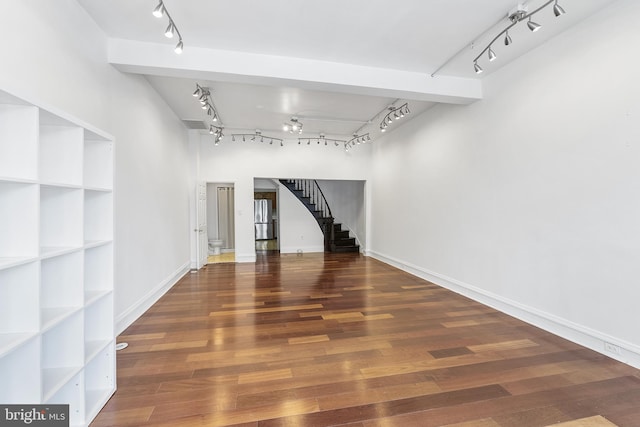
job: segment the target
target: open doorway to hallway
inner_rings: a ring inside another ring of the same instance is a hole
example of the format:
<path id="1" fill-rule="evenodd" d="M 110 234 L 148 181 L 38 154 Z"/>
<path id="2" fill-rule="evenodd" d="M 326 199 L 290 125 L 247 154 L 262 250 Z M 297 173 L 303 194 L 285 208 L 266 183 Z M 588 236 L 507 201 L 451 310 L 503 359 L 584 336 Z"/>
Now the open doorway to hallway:
<path id="1" fill-rule="evenodd" d="M 207 263 L 235 262 L 235 192 L 233 183 L 207 183 L 207 222 L 208 254 Z"/>
<path id="2" fill-rule="evenodd" d="M 263 253 L 274 253 L 278 252 L 280 248 L 279 241 L 279 225 L 278 214 L 279 210 L 278 195 L 278 184 L 270 179 L 262 179 L 256 178 L 254 181 L 254 220 L 255 248 L 256 252 Z"/>

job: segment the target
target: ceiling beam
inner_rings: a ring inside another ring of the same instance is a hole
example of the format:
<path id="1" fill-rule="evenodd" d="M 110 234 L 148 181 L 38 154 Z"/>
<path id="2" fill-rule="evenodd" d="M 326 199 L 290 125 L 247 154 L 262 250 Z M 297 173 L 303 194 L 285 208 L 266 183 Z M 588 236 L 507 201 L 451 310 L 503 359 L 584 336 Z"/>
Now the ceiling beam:
<path id="1" fill-rule="evenodd" d="M 438 75 L 432 78 L 428 73 L 411 72 L 387 68 L 380 68 L 299 58 L 200 48 L 186 45 L 182 55 L 174 54 L 172 44 L 160 44 L 118 39 L 108 39 L 108 61 L 122 71 L 132 73 L 203 80 L 290 87 L 334 92 L 456 104 L 469 104 L 482 98 L 481 80 Z"/>

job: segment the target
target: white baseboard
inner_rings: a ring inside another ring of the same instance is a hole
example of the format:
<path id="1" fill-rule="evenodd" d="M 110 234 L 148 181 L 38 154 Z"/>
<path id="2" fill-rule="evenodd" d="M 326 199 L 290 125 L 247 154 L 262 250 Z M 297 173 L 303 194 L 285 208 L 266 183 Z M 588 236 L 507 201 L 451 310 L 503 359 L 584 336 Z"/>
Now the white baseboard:
<path id="1" fill-rule="evenodd" d="M 287 254 L 295 254 L 300 252 L 298 251 L 302 251 L 302 253 L 313 253 L 324 252 L 324 246 L 301 246 L 299 247 L 281 247 L 280 249 L 280 253 Z"/>
<path id="2" fill-rule="evenodd" d="M 600 332 L 557 316 L 533 308 L 446 276 L 374 251 L 368 250 L 366 255 L 411 274 L 498 310 L 544 330 L 636 368 L 640 368 L 640 347 L 634 344 Z"/>
<path id="3" fill-rule="evenodd" d="M 151 290 L 144 296 L 123 313 L 117 316 L 115 324 L 116 330 L 116 336 L 119 335 L 145 312 L 182 278 L 190 270 L 191 262 L 188 261 Z"/>
<path id="4" fill-rule="evenodd" d="M 235 262 L 240 263 L 251 263 L 256 261 L 256 255 L 255 253 L 243 254 L 236 253 L 235 258 Z"/>

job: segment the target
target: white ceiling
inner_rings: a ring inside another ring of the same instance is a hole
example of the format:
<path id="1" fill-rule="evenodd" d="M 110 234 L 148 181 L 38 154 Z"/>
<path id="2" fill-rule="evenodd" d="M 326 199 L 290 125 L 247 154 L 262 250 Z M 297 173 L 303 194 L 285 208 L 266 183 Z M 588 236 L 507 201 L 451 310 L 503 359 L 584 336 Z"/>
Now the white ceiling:
<path id="1" fill-rule="evenodd" d="M 470 103 L 482 97 L 480 78 L 494 71 L 607 5 L 614 0 L 558 0 L 568 13 L 556 19 L 549 7 L 535 15 L 535 21 L 543 25 L 540 31 L 531 34 L 522 22 L 510 32 L 514 43 L 506 48 L 500 39 L 493 46 L 499 58 L 491 64 L 483 57 L 479 62 L 486 72 L 477 76 L 473 70 L 473 59 L 509 22 L 505 16 L 519 4 L 513 0 L 321 0 L 163 0 L 183 37 L 185 48 L 181 56 L 172 52 L 176 41 L 163 36 L 168 17 L 154 18 L 151 13 L 159 0 L 77 0 L 109 37 L 109 61 L 123 71 L 143 74 L 181 119 L 190 121 L 209 120 L 191 95 L 196 83 L 211 88 L 214 101 L 227 133 L 258 130 L 281 138 L 281 124 L 292 116 L 298 116 L 304 124 L 304 137 L 311 137 L 321 132 L 334 136 L 351 136 L 355 131 L 371 132 L 372 139 L 379 135 L 379 123 L 388 105 L 409 102 L 413 117 L 438 102 Z M 543 4 L 544 0 L 521 2 L 531 11 Z M 431 73 L 443 65 L 442 69 L 432 78 Z"/>

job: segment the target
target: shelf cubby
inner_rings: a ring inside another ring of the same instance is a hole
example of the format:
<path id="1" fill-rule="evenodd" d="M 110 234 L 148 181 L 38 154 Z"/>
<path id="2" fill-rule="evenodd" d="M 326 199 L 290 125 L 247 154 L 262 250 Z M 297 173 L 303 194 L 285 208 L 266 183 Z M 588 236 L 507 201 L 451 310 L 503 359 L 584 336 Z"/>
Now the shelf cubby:
<path id="1" fill-rule="evenodd" d="M 83 181 L 83 129 L 79 127 L 54 125 L 40 126 L 40 144 L 39 148 L 40 170 L 40 180 L 45 183 L 49 183 L 59 185 L 81 186 Z"/>
<path id="2" fill-rule="evenodd" d="M 44 401 L 48 401 L 50 397 L 59 391 L 69 380 L 80 372 L 84 364 L 84 343 L 78 337 L 84 336 L 83 328 L 84 324 L 81 310 L 51 328 L 42 335 L 42 364 L 43 378 L 42 384 Z"/>
<path id="3" fill-rule="evenodd" d="M 0 357 L 28 339 L 36 335 L 39 331 L 39 267 L 37 261 L 0 271 Z"/>
<path id="4" fill-rule="evenodd" d="M 109 243 L 84 250 L 84 282 L 85 306 L 90 304 L 104 295 L 112 292 L 113 274 L 113 243 Z"/>
<path id="5" fill-rule="evenodd" d="M 92 360 L 87 365 L 85 369 L 85 411 L 88 418 L 93 418 L 107 401 L 112 393 L 115 386 L 115 366 L 114 362 L 115 342 L 112 340 L 106 344 Z"/>
<path id="6" fill-rule="evenodd" d="M 38 108 L 30 105 L 9 105 L 3 103 L 5 96 L 0 96 L 0 177 L 27 180 L 36 180 L 38 176 Z"/>
<path id="7" fill-rule="evenodd" d="M 106 139 L 92 132 L 85 130 L 84 154 L 84 187 L 92 189 L 104 189 L 111 190 L 113 187 L 113 145 L 112 141 Z"/>
<path id="8" fill-rule="evenodd" d="M 23 344 L 10 353 L 0 357 L 0 378 L 2 378 L 2 386 L 0 386 L 0 401 L 3 404 L 23 404 L 27 402 L 39 402 L 41 394 L 40 369 L 40 341 L 39 337 L 34 337 Z"/>
<path id="9" fill-rule="evenodd" d="M 85 190 L 84 197 L 84 235 L 85 245 L 94 242 L 110 240 L 113 234 L 113 198 L 112 193 L 103 191 Z"/>
<path id="10" fill-rule="evenodd" d="M 71 376 L 70 380 L 49 396 L 46 398 L 45 403 L 54 404 L 69 404 L 69 426 L 85 426 L 88 424 L 85 420 L 85 415 L 84 376 L 82 372 L 76 374 Z"/>
<path id="11" fill-rule="evenodd" d="M 79 247 L 83 247 L 83 193 L 81 189 L 51 186 L 41 186 L 40 191 L 40 240 L 41 254 Z"/>
<path id="12" fill-rule="evenodd" d="M 41 300 L 40 304 L 41 308 L 42 329 L 45 330 L 81 308 L 84 304 L 83 275 L 83 252 L 79 250 L 69 254 L 45 259 L 41 261 L 41 281 L 40 290 Z"/>
<path id="13" fill-rule="evenodd" d="M 113 340 L 114 335 L 113 312 L 114 308 L 113 303 L 113 293 L 108 293 L 85 307 L 84 317 L 85 327 L 85 363 L 89 363 L 102 348 L 108 343 Z"/>
<path id="14" fill-rule="evenodd" d="M 26 184 L 0 180 L 0 200 L 2 200 L 2 208 L 0 208 L 0 269 L 36 257 L 38 253 L 38 200 L 39 189 L 36 184 Z"/>

